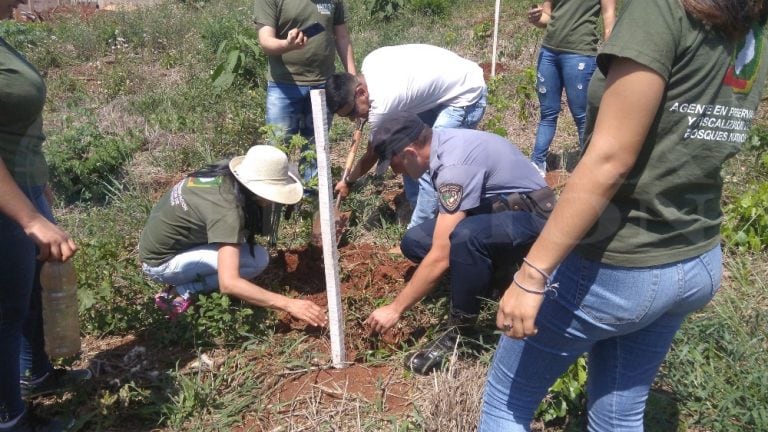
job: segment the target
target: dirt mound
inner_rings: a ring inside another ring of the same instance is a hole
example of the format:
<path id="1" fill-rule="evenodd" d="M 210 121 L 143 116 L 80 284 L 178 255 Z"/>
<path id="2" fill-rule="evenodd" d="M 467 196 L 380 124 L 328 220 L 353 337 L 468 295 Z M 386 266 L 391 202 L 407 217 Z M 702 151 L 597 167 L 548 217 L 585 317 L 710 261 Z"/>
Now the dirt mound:
<path id="1" fill-rule="evenodd" d="M 421 332 L 417 323 L 404 320 L 384 335 L 371 336 L 369 329 L 363 324 L 369 313 L 384 299 L 391 299 L 404 285 L 415 269 L 415 265 L 400 255 L 387 253 L 376 246 L 363 244 L 345 246 L 339 249 L 340 278 L 343 314 L 346 318 L 345 339 L 348 361 L 362 361 L 365 353 L 374 350 L 387 349 L 388 345 L 395 345 Z M 289 294 L 310 300 L 323 307 L 327 307 L 327 301 L 322 250 L 311 245 L 305 248 L 280 251 L 259 279 L 272 285 L 276 284 L 288 290 Z M 283 312 L 279 317 L 278 331 L 283 332 L 299 329 L 313 335 L 324 332 L 294 318 Z"/>

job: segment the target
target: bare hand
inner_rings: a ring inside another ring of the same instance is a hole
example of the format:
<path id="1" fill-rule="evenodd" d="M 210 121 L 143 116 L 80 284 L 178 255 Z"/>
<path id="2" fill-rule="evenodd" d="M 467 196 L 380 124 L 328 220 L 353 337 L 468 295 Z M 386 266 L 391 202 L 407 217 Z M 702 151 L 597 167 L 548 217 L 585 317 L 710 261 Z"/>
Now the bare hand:
<path id="1" fill-rule="evenodd" d="M 349 187 L 346 182 L 342 179 L 336 185 L 334 189 L 335 193 L 337 193 L 342 197 L 340 198 L 345 199 L 349 194 Z"/>
<path id="2" fill-rule="evenodd" d="M 296 28 L 289 31 L 287 35 L 286 41 L 289 50 L 294 50 L 303 48 L 305 46 L 308 39 L 298 28 Z"/>
<path id="3" fill-rule="evenodd" d="M 25 232 L 35 243 L 39 249 L 39 253 L 36 258 L 41 261 L 66 261 L 73 256 L 78 249 L 70 235 L 57 226 L 41 216 L 25 227 Z"/>
<path id="4" fill-rule="evenodd" d="M 401 315 L 392 304 L 380 307 L 370 314 L 370 315 L 364 323 L 371 328 L 371 333 L 377 333 L 382 334 L 395 325 L 400 319 Z"/>
<path id="5" fill-rule="evenodd" d="M 517 339 L 522 339 L 526 337 L 535 335 L 538 331 L 535 325 L 535 320 L 545 295 L 532 294 L 522 290 L 514 281 L 504 294 L 499 304 L 499 309 L 497 313 L 496 324 L 507 336 Z M 544 280 L 526 279 L 522 277 L 522 272 L 518 272 L 517 276 L 519 281 L 527 287 L 535 290 L 544 291 Z"/>
<path id="6" fill-rule="evenodd" d="M 285 310 L 292 316 L 308 323 L 314 326 L 319 326 L 323 327 L 327 325 L 327 315 L 324 309 L 313 302 L 307 300 L 297 299 L 292 299 L 287 305 Z"/>
<path id="7" fill-rule="evenodd" d="M 540 6 L 533 6 L 535 7 L 531 7 L 528 11 L 528 19 L 529 23 L 534 24 L 534 25 L 539 23 L 541 19 L 543 11 L 543 8 Z"/>

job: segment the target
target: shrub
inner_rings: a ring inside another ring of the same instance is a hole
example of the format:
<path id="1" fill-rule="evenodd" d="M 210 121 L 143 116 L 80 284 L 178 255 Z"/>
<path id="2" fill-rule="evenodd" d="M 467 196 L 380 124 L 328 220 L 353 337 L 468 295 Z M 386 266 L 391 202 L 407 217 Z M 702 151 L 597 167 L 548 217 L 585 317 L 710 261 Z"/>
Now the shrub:
<path id="1" fill-rule="evenodd" d="M 580 415 L 584 412 L 585 406 L 585 388 L 587 376 L 586 360 L 585 357 L 581 357 L 559 378 L 555 382 L 550 388 L 546 398 L 537 409 L 536 418 L 546 422 L 557 419 L 562 419 L 568 416 L 575 417 Z"/>
<path id="2" fill-rule="evenodd" d="M 21 52 L 28 53 L 32 48 L 36 48 L 44 44 L 50 37 L 50 32 L 47 26 L 43 24 L 33 23 L 24 25 L 12 20 L 0 21 L 0 36 L 10 45 Z"/>
<path id="3" fill-rule="evenodd" d="M 450 3 L 446 0 L 409 0 L 408 4 L 410 8 L 421 14 L 437 16 L 444 16 L 449 9 Z"/>
<path id="4" fill-rule="evenodd" d="M 365 7 L 371 17 L 387 20 L 393 19 L 405 4 L 405 0 L 365 0 Z"/>
<path id="5" fill-rule="evenodd" d="M 51 33 L 50 29 L 47 25 L 40 23 L 21 24 L 11 20 L 0 21 L 0 36 L 10 45 L 27 57 L 29 61 L 33 64 L 43 73 L 49 68 L 61 66 L 62 59 Z"/>
<path id="6" fill-rule="evenodd" d="M 740 248 L 755 251 L 762 251 L 768 244 L 768 183 L 763 183 L 756 186 L 736 199 L 736 201 L 726 206 L 724 210 L 724 222 L 722 226 L 722 235 L 727 242 Z"/>
<path id="7" fill-rule="evenodd" d="M 109 194 L 109 186 L 114 180 L 119 178 L 124 164 L 140 146 L 141 140 L 138 136 L 131 134 L 123 136 L 118 136 L 102 133 L 94 123 L 85 122 L 66 129 L 62 132 L 51 136 L 49 141 L 45 147 L 51 175 L 52 185 L 68 202 L 96 202 L 105 200 Z"/>
<path id="8" fill-rule="evenodd" d="M 78 274 L 78 287 L 79 309 L 82 329 L 86 333 L 100 336 L 106 334 L 118 334 L 142 329 L 161 319 L 160 315 L 148 313 L 154 308 L 151 301 L 154 288 L 143 275 L 135 253 L 137 239 L 151 206 L 148 197 L 122 192 L 107 206 L 87 208 L 61 214 L 60 221 L 74 237 L 80 249 L 74 258 Z"/>

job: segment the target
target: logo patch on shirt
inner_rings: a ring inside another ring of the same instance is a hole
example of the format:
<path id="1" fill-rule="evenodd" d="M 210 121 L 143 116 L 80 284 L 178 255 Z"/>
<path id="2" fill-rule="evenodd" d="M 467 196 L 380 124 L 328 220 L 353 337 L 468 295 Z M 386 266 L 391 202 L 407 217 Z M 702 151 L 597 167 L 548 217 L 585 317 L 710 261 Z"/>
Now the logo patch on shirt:
<path id="1" fill-rule="evenodd" d="M 316 3 L 317 8 L 318 12 L 319 13 L 323 15 L 331 15 L 333 6 L 332 2 L 328 1 L 330 2 L 320 3 L 321 2 Z"/>
<path id="2" fill-rule="evenodd" d="M 221 175 L 216 177 L 189 177 L 187 181 L 187 187 L 212 187 L 221 185 L 222 179 Z"/>
<path id="3" fill-rule="evenodd" d="M 763 29 L 758 25 L 754 25 L 745 38 L 738 46 L 731 59 L 731 64 L 727 70 L 722 84 L 729 86 L 737 93 L 746 94 L 750 92 L 754 82 L 759 72 L 763 46 Z"/>
<path id="4" fill-rule="evenodd" d="M 448 183 L 440 186 L 438 190 L 439 198 L 441 205 L 449 212 L 453 212 L 458 208 L 463 196 L 463 186 L 453 183 Z"/>

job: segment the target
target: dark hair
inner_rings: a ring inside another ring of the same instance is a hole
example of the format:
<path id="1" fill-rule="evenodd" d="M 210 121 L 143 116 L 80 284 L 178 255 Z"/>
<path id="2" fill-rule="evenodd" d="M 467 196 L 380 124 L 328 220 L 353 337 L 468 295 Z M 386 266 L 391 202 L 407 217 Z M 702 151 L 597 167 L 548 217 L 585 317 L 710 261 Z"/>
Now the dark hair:
<path id="1" fill-rule="evenodd" d="M 329 111 L 335 114 L 338 110 L 344 106 L 354 103 L 355 90 L 357 85 L 357 78 L 353 75 L 345 72 L 332 74 L 327 80 L 325 85 L 326 99 L 326 104 Z"/>
<path id="2" fill-rule="evenodd" d="M 687 13 L 711 28 L 722 33 L 730 40 L 736 40 L 747 34 L 753 24 L 757 23 L 762 26 L 766 23 L 767 13 L 766 0 L 680 0 Z"/>
<path id="3" fill-rule="evenodd" d="M 235 193 L 242 210 L 244 219 L 244 228 L 246 236 L 246 240 L 250 247 L 250 252 L 252 256 L 254 255 L 255 235 L 264 235 L 264 210 L 257 200 L 256 195 L 236 180 L 229 166 L 229 160 L 221 160 L 208 165 L 187 175 L 187 177 L 203 178 L 210 177 L 229 177 L 234 185 Z"/>

